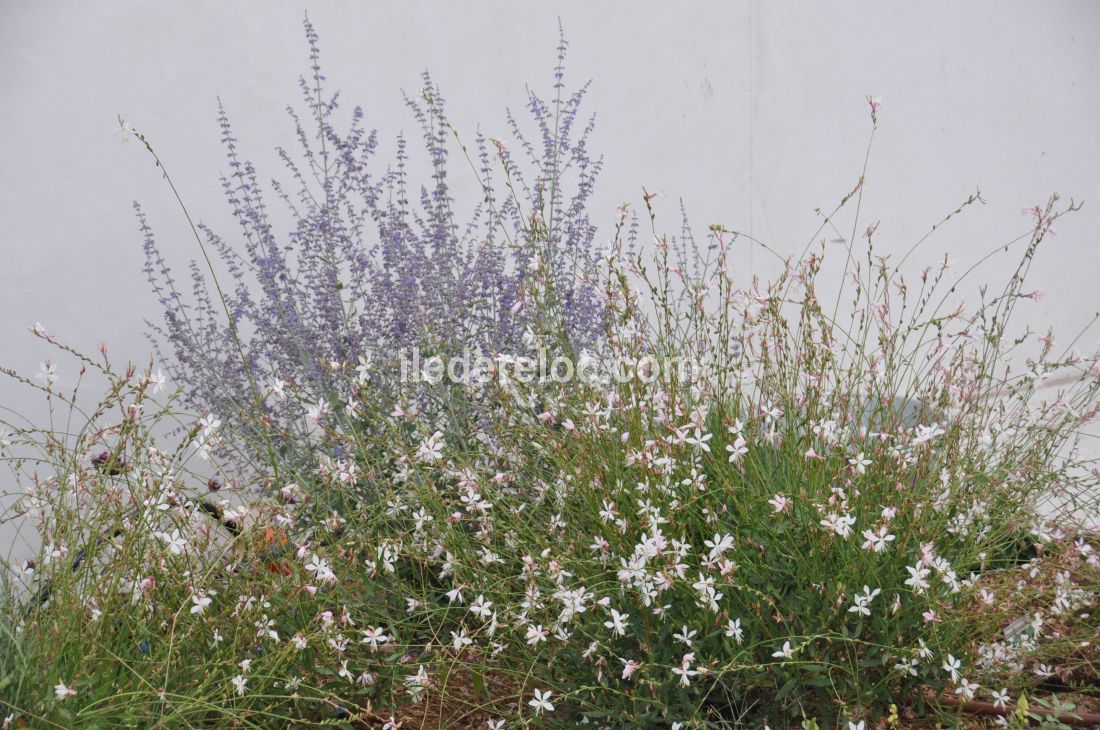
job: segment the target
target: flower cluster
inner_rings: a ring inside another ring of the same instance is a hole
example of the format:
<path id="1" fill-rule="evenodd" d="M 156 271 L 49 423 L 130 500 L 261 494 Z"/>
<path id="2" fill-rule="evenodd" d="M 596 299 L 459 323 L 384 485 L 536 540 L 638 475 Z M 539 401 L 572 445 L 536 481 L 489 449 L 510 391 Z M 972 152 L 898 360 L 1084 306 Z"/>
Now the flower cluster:
<path id="1" fill-rule="evenodd" d="M 529 91 L 527 107 L 538 134 L 525 133 L 518 119 L 508 114 L 513 144 L 481 135 L 459 146 L 478 183 L 469 211 L 463 210 L 450 183 L 453 130 L 439 89 L 426 73 L 418 94 L 405 100 L 419 130 L 431 176 L 423 185 L 412 177 L 419 163 L 404 136 L 398 137 L 394 159 L 380 163 L 378 134 L 365 128 L 363 108 L 353 108 L 346 131 L 339 131 L 339 95 L 327 92 L 320 66 L 317 35 L 307 18 L 305 27 L 312 66 L 300 82 L 305 110 L 288 110 L 296 131 L 298 154 L 279 148 L 289 178 L 265 192 L 258 170 L 243 155 L 224 107 L 217 114 L 229 167 L 221 183 L 238 230 L 221 234 L 200 223 L 195 232 L 206 262 L 190 264 L 191 297 L 178 283 L 141 207 L 135 206 L 146 246 L 146 274 L 164 309 L 163 324 L 153 326 L 154 339 L 166 366 L 192 409 L 225 415 L 249 412 L 251 420 L 269 419 L 293 432 L 304 415 L 315 421 L 325 414 L 324 404 L 364 384 L 393 385 L 383 366 L 406 347 L 445 353 L 461 348 L 492 353 L 518 350 L 525 332 L 549 328 L 569 333 L 569 347 L 586 347 L 604 332 L 604 307 L 594 275 L 599 260 L 587 207 L 601 165 L 587 151 L 593 123 L 580 117 L 586 86 L 570 94 L 564 83 L 565 39 L 560 42 L 552 96 L 548 101 Z M 272 201 L 283 203 L 293 222 L 289 236 L 281 237 Z M 357 362 L 357 378 L 349 382 L 332 365 Z M 224 283 L 210 264 L 214 259 L 225 268 Z"/>

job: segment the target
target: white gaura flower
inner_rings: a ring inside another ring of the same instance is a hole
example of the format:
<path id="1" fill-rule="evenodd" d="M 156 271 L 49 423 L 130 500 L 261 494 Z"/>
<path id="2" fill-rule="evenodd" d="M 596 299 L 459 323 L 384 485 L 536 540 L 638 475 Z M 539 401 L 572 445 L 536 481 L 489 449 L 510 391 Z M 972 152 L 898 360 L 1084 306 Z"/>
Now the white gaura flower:
<path id="1" fill-rule="evenodd" d="M 320 425 L 322 420 L 331 412 L 331 407 L 325 398 L 320 398 L 316 404 L 309 406 L 306 416 L 309 421 L 315 425 Z"/>
<path id="2" fill-rule="evenodd" d="M 384 632 L 383 627 L 372 627 L 362 630 L 363 638 L 360 643 L 368 644 L 373 652 L 377 650 L 382 645 L 386 644 L 390 638 Z"/>
<path id="3" fill-rule="evenodd" d="M 268 384 L 267 389 L 268 393 L 280 401 L 285 401 L 287 397 L 285 389 L 287 383 L 280 378 L 276 377 Z"/>
<path id="4" fill-rule="evenodd" d="M 838 429 L 838 424 L 835 420 L 829 419 L 822 420 L 813 422 L 812 430 L 814 434 L 821 438 L 827 444 L 831 444 L 835 443 Z"/>
<path id="5" fill-rule="evenodd" d="M 577 615 L 585 613 L 588 609 L 588 603 L 594 596 L 582 586 L 572 590 L 559 590 L 554 593 L 554 598 L 562 602 L 562 608 L 559 617 L 559 622 L 563 624 L 571 620 Z"/>
<path id="6" fill-rule="evenodd" d="M 690 685 L 692 677 L 698 676 L 699 671 L 691 669 L 691 664 L 695 658 L 694 653 L 688 653 L 683 656 L 679 667 L 673 667 L 671 670 L 673 674 L 679 677 L 679 685 L 685 687 Z"/>
<path id="7" fill-rule="evenodd" d="M 697 630 L 691 630 L 684 624 L 681 629 L 680 633 L 674 633 L 673 638 L 691 648 L 694 637 L 698 634 Z"/>
<path id="8" fill-rule="evenodd" d="M 770 403 L 766 405 L 760 405 L 760 414 L 767 421 L 777 420 L 783 417 L 784 411 L 780 408 Z"/>
<path id="9" fill-rule="evenodd" d="M 599 514 L 601 521 L 605 523 L 614 522 L 618 517 L 614 506 L 611 502 L 605 499 Z"/>
<path id="10" fill-rule="evenodd" d="M 740 645 L 743 641 L 743 631 L 740 619 L 729 619 L 725 634 L 727 637 L 734 638 Z"/>
<path id="11" fill-rule="evenodd" d="M 700 573 L 697 581 L 692 584 L 693 589 L 698 593 L 700 605 L 705 607 L 716 614 L 720 608 L 718 602 L 723 598 L 723 594 L 718 592 L 714 584 L 714 578 L 710 576 Z"/>
<path id="12" fill-rule="evenodd" d="M 541 642 L 545 642 L 549 632 L 540 624 L 528 625 L 526 633 L 526 644 L 533 646 Z"/>
<path id="13" fill-rule="evenodd" d="M 327 561 L 314 553 L 305 565 L 305 569 L 316 576 L 319 581 L 329 583 L 336 581 L 336 576 Z"/>
<path id="14" fill-rule="evenodd" d="M 789 508 L 789 500 L 785 495 L 777 494 L 767 501 L 772 507 L 775 514 L 786 512 Z"/>
<path id="15" fill-rule="evenodd" d="M 968 681 L 965 677 L 961 677 L 954 693 L 959 696 L 963 701 L 968 702 L 974 699 L 976 691 L 980 688 L 979 684 Z"/>
<path id="16" fill-rule="evenodd" d="M 901 658 L 894 666 L 895 670 L 896 670 L 903 674 L 907 674 L 914 677 L 918 676 L 917 668 L 919 665 L 915 658 Z"/>
<path id="17" fill-rule="evenodd" d="M 881 589 L 877 588 L 873 590 L 868 587 L 870 586 L 865 585 L 863 594 L 857 594 L 853 597 L 854 603 L 849 609 L 849 612 L 854 612 L 866 616 L 871 616 L 870 603 L 881 593 Z"/>
<path id="18" fill-rule="evenodd" d="M 735 539 L 733 535 L 724 535 L 715 533 L 713 540 L 705 540 L 704 543 L 706 547 L 710 548 L 709 556 L 713 560 L 721 559 L 727 551 L 732 550 L 735 544 Z"/>
<path id="19" fill-rule="evenodd" d="M 943 664 L 943 669 L 949 673 L 953 682 L 958 682 L 960 677 L 961 662 L 949 653 Z"/>
<path id="20" fill-rule="evenodd" d="M 866 467 L 872 464 L 873 461 L 865 458 L 864 452 L 860 451 L 856 457 L 852 457 L 848 459 L 848 463 L 855 469 L 858 474 L 866 474 Z"/>
<path id="21" fill-rule="evenodd" d="M 911 443 L 912 446 L 918 446 L 942 436 L 945 432 L 937 423 L 930 426 L 918 425 L 915 430 L 915 435 Z"/>
<path id="22" fill-rule="evenodd" d="M 212 600 L 206 592 L 201 591 L 191 596 L 191 600 L 193 604 L 190 610 L 191 613 L 197 615 L 201 615 L 212 602 Z"/>
<path id="23" fill-rule="evenodd" d="M 370 373 L 373 356 L 371 352 L 367 352 L 365 356 L 361 354 L 358 358 L 358 364 L 355 369 L 357 375 L 356 381 L 361 387 L 370 383 Z"/>
<path id="24" fill-rule="evenodd" d="M 772 657 L 775 658 L 791 659 L 793 655 L 793 649 L 790 641 L 785 641 L 783 646 L 780 650 L 773 652 Z"/>
<path id="25" fill-rule="evenodd" d="M 733 443 L 726 445 L 726 450 L 729 454 L 728 462 L 732 463 L 737 462 L 742 456 L 748 452 L 746 439 L 738 434 Z"/>
<path id="26" fill-rule="evenodd" d="M 62 700 L 70 696 L 74 696 L 78 693 L 76 690 L 69 687 L 61 681 L 59 684 L 55 685 L 54 689 L 57 699 Z"/>
<path id="27" fill-rule="evenodd" d="M 684 438 L 684 443 L 690 445 L 707 453 L 712 452 L 708 443 L 712 438 L 714 434 L 705 433 L 700 429 L 696 427 L 693 434 Z"/>
<path id="28" fill-rule="evenodd" d="M 528 705 L 534 709 L 536 715 L 540 715 L 544 712 L 553 712 L 556 708 L 550 701 L 551 695 L 554 693 L 550 690 L 542 691 L 538 689 L 534 689 L 534 699 L 529 700 Z"/>
<path id="29" fill-rule="evenodd" d="M 56 365 L 50 361 L 40 362 L 40 369 L 35 378 L 44 384 L 48 388 L 52 387 L 58 380 L 56 372 Z"/>
<path id="30" fill-rule="evenodd" d="M 436 431 L 429 437 L 422 442 L 416 453 L 416 457 L 421 461 L 427 463 L 434 463 L 442 459 L 445 444 L 442 432 Z"/>
<path id="31" fill-rule="evenodd" d="M 492 601 L 486 601 L 483 595 L 479 594 L 470 606 L 468 610 L 472 613 L 482 618 L 489 618 L 492 614 Z"/>
<path id="32" fill-rule="evenodd" d="M 910 573 L 910 577 L 904 581 L 905 585 L 910 586 L 917 595 L 923 595 L 925 590 L 929 589 L 929 584 L 927 578 L 931 572 L 920 563 L 915 566 L 906 566 L 906 570 Z"/>
<path id="33" fill-rule="evenodd" d="M 623 614 L 612 608 L 610 609 L 611 615 L 611 620 L 604 622 L 604 626 L 612 630 L 614 634 L 621 636 L 625 635 L 629 617 L 627 614 Z"/>
<path id="34" fill-rule="evenodd" d="M 467 646 L 473 643 L 473 641 L 467 634 L 466 629 L 462 628 L 457 632 L 453 631 L 450 632 L 452 639 L 452 645 L 455 651 L 459 652 Z"/>
<path id="35" fill-rule="evenodd" d="M 862 534 L 865 540 L 862 546 L 863 549 L 870 549 L 877 553 L 885 552 L 890 542 L 895 540 L 896 536 L 889 534 L 887 526 L 884 525 L 879 527 L 877 532 L 870 529 L 864 530 Z"/>
<path id="36" fill-rule="evenodd" d="M 166 546 L 171 554 L 178 555 L 184 553 L 189 547 L 188 543 L 181 534 L 178 528 L 169 533 L 165 532 L 159 532 L 155 534 Z"/>
<path id="37" fill-rule="evenodd" d="M 403 681 L 407 687 L 411 698 L 413 702 L 419 702 L 423 693 L 431 684 L 431 680 L 426 670 L 423 665 L 419 665 L 417 673 L 413 675 L 406 676 Z"/>
<path id="38" fill-rule="evenodd" d="M 235 688 L 238 696 L 243 696 L 247 690 L 247 680 L 244 676 L 239 674 L 232 679 L 231 682 Z"/>
<path id="39" fill-rule="evenodd" d="M 839 536 L 843 538 L 849 537 L 852 533 L 852 527 L 855 523 L 855 518 L 848 514 L 839 515 L 835 513 L 830 513 L 826 518 L 821 520 L 819 524 L 824 527 L 832 531 Z"/>
<path id="40" fill-rule="evenodd" d="M 164 391 L 167 379 L 162 370 L 158 369 L 155 373 L 150 373 L 148 381 L 152 389 L 153 394 L 158 394 Z"/>
<path id="41" fill-rule="evenodd" d="M 200 419 L 199 424 L 201 431 L 202 439 L 208 439 L 215 435 L 222 423 L 214 414 L 209 414 Z"/>
<path id="42" fill-rule="evenodd" d="M 128 143 L 131 137 L 138 134 L 138 130 L 128 123 L 121 114 L 118 117 L 118 125 L 113 132 L 121 136 L 120 142 L 124 144 Z M 36 323 L 36 328 L 41 326 Z"/>

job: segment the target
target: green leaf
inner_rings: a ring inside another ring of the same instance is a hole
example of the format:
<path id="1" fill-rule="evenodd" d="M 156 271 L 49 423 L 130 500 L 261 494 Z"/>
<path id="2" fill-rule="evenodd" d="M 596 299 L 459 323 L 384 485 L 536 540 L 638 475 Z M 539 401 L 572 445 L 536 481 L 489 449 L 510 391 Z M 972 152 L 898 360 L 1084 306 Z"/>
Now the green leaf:
<path id="1" fill-rule="evenodd" d="M 485 686 L 484 676 L 478 672 L 474 672 L 472 675 L 472 679 L 475 696 L 478 700 L 483 699 Z"/>

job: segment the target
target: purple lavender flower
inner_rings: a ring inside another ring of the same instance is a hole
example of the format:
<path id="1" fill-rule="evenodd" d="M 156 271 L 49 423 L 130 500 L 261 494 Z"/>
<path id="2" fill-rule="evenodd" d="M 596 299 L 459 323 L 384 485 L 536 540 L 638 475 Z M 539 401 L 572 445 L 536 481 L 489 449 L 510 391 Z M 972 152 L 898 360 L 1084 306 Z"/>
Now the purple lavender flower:
<path id="1" fill-rule="evenodd" d="M 364 128 L 364 111 L 356 106 L 346 131 L 338 131 L 334 118 L 340 97 L 325 90 L 316 31 L 307 18 L 304 23 L 310 58 L 310 74 L 299 78 L 306 114 L 287 108 L 296 129 L 297 155 L 279 147 L 291 184 L 272 183 L 270 194 L 260 186 L 257 169 L 241 155 L 226 110 L 219 105 L 218 121 L 230 168 L 220 181 L 238 227 L 230 236 L 199 225 L 205 246 L 219 257 L 230 277 L 221 287 L 224 306 L 202 267 L 190 264 L 190 292 L 184 292 L 161 253 L 141 206 L 135 205 L 145 244 L 146 274 L 164 309 L 164 323 L 150 326 L 154 346 L 193 409 L 222 414 L 254 413 L 262 399 L 267 421 L 285 428 L 303 417 L 302 401 L 339 400 L 342 384 L 328 363 L 355 363 L 364 352 L 389 353 L 426 344 L 444 353 L 476 348 L 486 352 L 518 351 L 528 327 L 551 331 L 572 349 L 592 344 L 603 332 L 604 309 L 596 283 L 587 278 L 596 269 L 595 232 L 586 209 L 601 165 L 587 153 L 594 117 L 581 122 L 579 113 L 587 85 L 570 94 L 564 87 L 565 39 L 559 43 L 553 98 L 547 102 L 530 92 L 526 105 L 539 133 L 536 142 L 525 137 L 511 112 L 507 116 L 518 154 L 478 133 L 471 152 L 482 186 L 478 200 L 462 223 L 448 181 L 451 137 L 442 92 L 425 72 L 421 96 L 404 100 L 418 124 L 432 176 L 421 185 L 410 180 L 408 139 L 398 136 L 396 159 L 388 165 L 376 161 L 377 133 Z M 271 193 L 292 215 L 293 227 L 288 236 L 277 235 L 269 213 Z M 258 399 L 256 389 L 275 379 L 292 385 L 302 398 Z M 544 294 L 541 307 L 524 306 L 536 288 Z M 498 191 L 500 170 L 507 174 L 508 190 Z"/>

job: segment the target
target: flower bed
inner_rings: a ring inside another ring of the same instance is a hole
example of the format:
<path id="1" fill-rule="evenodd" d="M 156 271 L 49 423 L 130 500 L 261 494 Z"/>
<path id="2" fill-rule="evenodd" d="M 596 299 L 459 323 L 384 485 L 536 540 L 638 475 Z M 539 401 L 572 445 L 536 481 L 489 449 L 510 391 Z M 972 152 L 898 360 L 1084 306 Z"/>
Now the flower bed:
<path id="1" fill-rule="evenodd" d="M 1072 448 L 1097 409 L 1098 359 L 1056 350 L 1051 337 L 1016 339 L 1012 311 L 1030 298 L 1024 276 L 1055 220 L 1074 209 L 1056 198 L 1033 210 L 1030 231 L 1018 243 L 1019 267 L 1000 292 L 969 307 L 947 304 L 958 281 L 944 264 L 910 274 L 874 253 L 874 226 L 840 258 L 811 246 L 771 282 L 734 285 L 734 254 L 760 242 L 717 225 L 698 243 L 687 224 L 675 238 L 660 232 L 654 195 L 619 209 L 608 249 L 598 253 L 585 207 L 597 169 L 575 129 L 581 95 L 563 92 L 561 43 L 553 101 L 529 100 L 542 148 L 515 131 L 527 168 L 502 140 L 478 139 L 467 159 L 487 186 L 467 236 L 460 235 L 445 178 L 451 128 L 433 84 L 410 107 L 422 126 L 434 175 L 415 213 L 402 163 L 377 179 L 366 173 L 375 144 L 354 112 L 351 132 L 334 132 L 335 101 L 322 90 L 315 33 L 306 23 L 313 70 L 302 86 L 316 131 L 299 122 L 304 161 L 287 161 L 302 191 L 290 244 L 276 242 L 256 180 L 222 116 L 231 169 L 225 183 L 243 247 L 196 226 L 202 253 L 229 261 L 232 286 L 195 266 L 195 307 L 178 292 L 144 218 L 150 276 L 167 309 L 160 366 L 123 367 L 72 352 L 37 325 L 33 332 L 109 383 L 103 401 L 90 411 L 57 383 L 67 366 L 49 363 L 38 382 L 7 370 L 71 414 L 76 429 L 19 427 L 5 442 L 26 493 L 18 507 L 43 538 L 39 559 L 13 569 L 3 615 L 0 696 L 14 723 L 92 726 L 597 727 L 868 727 L 928 723 L 984 702 L 1019 727 L 1034 713 L 1071 712 L 1049 694 L 1096 692 L 1097 538 L 1075 520 L 1096 506 L 1096 470 Z M 1058 370 L 1077 376 L 1052 402 L 1040 393 L 1043 376 Z M 860 196 L 859 186 L 826 219 L 837 221 Z M 161 366 L 181 389 L 167 392 Z"/>

